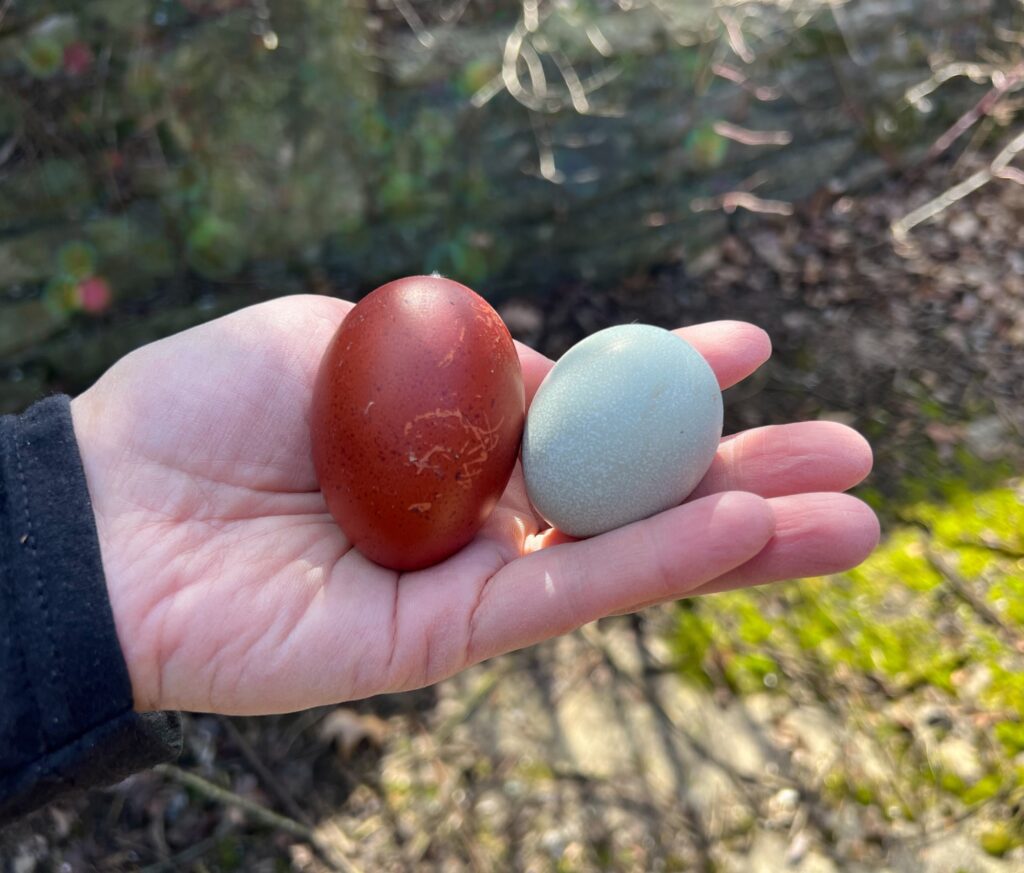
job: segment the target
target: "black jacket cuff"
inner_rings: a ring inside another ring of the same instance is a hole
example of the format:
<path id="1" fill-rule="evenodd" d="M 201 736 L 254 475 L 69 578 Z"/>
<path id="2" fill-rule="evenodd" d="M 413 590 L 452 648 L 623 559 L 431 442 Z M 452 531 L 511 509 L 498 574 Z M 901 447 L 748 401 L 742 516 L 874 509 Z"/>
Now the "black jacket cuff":
<path id="1" fill-rule="evenodd" d="M 71 789 L 110 784 L 135 771 L 178 755 L 181 744 L 180 717 L 171 713 L 135 714 L 127 668 L 118 642 L 103 571 L 93 513 L 72 424 L 69 398 L 57 395 L 37 403 L 21 416 L 0 417 L 0 822 L 24 814 Z"/>

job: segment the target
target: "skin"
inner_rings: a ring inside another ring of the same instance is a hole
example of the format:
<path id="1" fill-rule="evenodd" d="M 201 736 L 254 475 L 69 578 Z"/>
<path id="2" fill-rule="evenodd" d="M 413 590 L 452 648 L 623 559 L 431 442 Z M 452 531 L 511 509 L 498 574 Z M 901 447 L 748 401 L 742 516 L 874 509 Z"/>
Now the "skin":
<path id="1" fill-rule="evenodd" d="M 405 575 L 377 567 L 353 549 L 326 511 L 309 454 L 309 415 L 313 382 L 326 345 L 352 304 L 327 297 L 294 296 L 257 305 L 138 349 L 121 360 L 71 406 L 93 505 L 116 628 L 132 681 L 136 708 L 259 714 L 289 711 L 431 684 L 484 659 L 542 641 L 601 617 L 697 594 L 839 571 L 860 563 L 878 543 L 878 522 L 868 507 L 844 492 L 871 470 L 871 450 L 859 434 L 835 423 L 811 422 L 755 429 L 725 439 L 708 475 L 688 503 L 645 520 L 579 543 L 547 528 L 529 506 L 518 466 L 497 509 L 475 540 L 445 563 Z M 760 328 L 737 322 L 715 322 L 678 331 L 707 358 L 724 388 L 746 377 L 770 357 L 770 340 Z M 553 362 L 519 344 L 528 402 Z"/>

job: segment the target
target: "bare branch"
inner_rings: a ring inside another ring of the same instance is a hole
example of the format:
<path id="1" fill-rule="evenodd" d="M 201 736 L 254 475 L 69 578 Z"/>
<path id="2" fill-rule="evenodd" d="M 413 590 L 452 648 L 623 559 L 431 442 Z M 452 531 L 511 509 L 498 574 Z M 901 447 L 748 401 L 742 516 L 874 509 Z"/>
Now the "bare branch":
<path id="1" fill-rule="evenodd" d="M 908 104 L 920 109 L 922 105 L 922 101 L 946 82 L 956 77 L 965 77 L 977 84 L 990 83 L 996 71 L 995 67 L 974 63 L 958 62 L 945 65 L 938 70 L 928 79 L 909 89 L 905 93 L 904 98 Z"/>
<path id="2" fill-rule="evenodd" d="M 602 57 L 608 58 L 614 56 L 614 48 L 601 31 L 596 24 L 590 24 L 586 26 L 585 31 L 589 41 Z"/>
<path id="3" fill-rule="evenodd" d="M 566 84 L 574 109 L 581 115 L 590 114 L 590 104 L 583 86 L 575 69 L 566 55 L 559 51 L 550 53 L 552 58 L 559 70 Z"/>
<path id="4" fill-rule="evenodd" d="M 472 95 L 470 99 L 471 105 L 476 108 L 481 108 L 493 99 L 500 92 L 505 89 L 503 75 L 499 73 Z"/>
<path id="5" fill-rule="evenodd" d="M 755 57 L 746 42 L 741 27 L 733 15 L 724 11 L 719 11 L 718 15 L 725 28 L 729 44 L 734 53 L 746 64 L 754 63 Z"/>
<path id="6" fill-rule="evenodd" d="M 992 75 L 993 87 L 969 110 L 963 115 L 934 143 L 925 156 L 924 161 L 932 161 L 950 147 L 981 118 L 991 113 L 997 104 L 1005 94 L 1019 86 L 1024 80 L 1024 62 L 1020 62 L 1007 73 L 997 72 Z"/>
<path id="7" fill-rule="evenodd" d="M 542 101 L 546 100 L 548 96 L 547 79 L 540 56 L 529 40 L 523 40 L 520 55 L 529 72 L 533 94 L 536 98 Z"/>
<path id="8" fill-rule="evenodd" d="M 744 73 L 722 62 L 714 62 L 711 66 L 711 73 L 738 85 L 761 102 L 769 102 L 779 99 L 782 95 L 782 88 L 766 86 L 756 86 L 752 84 Z"/>
<path id="9" fill-rule="evenodd" d="M 942 213 L 947 208 L 985 185 L 993 176 L 991 169 L 986 167 L 971 176 L 963 182 L 949 189 L 942 194 L 910 213 L 892 225 L 891 231 L 895 239 L 899 242 L 904 242 L 910 230 Z"/>
<path id="10" fill-rule="evenodd" d="M 278 799 L 290 816 L 310 828 L 313 824 L 286 787 L 281 783 L 263 761 L 255 749 L 237 727 L 231 719 L 225 716 L 217 716 L 218 720 L 225 729 L 232 740 L 259 776 Z"/>
<path id="11" fill-rule="evenodd" d="M 718 197 L 710 198 L 696 199 L 691 202 L 691 209 L 695 212 L 713 211 L 719 209 L 730 215 L 740 208 L 754 213 L 787 216 L 793 215 L 794 208 L 792 203 L 776 200 L 763 199 L 749 192 L 741 191 L 732 191 Z"/>
<path id="12" fill-rule="evenodd" d="M 392 0 L 395 7 L 403 17 L 417 39 L 425 48 L 432 48 L 435 43 L 434 37 L 429 32 L 417 12 L 407 0 Z"/>
<path id="13" fill-rule="evenodd" d="M 713 124 L 713 129 L 718 135 L 744 145 L 755 146 L 784 146 L 790 144 L 793 138 L 791 133 L 787 131 L 756 131 L 743 128 L 725 121 L 720 121 Z"/>
<path id="14" fill-rule="evenodd" d="M 1024 186 L 1024 171 L 1016 167 L 1007 167 L 993 174 L 995 178 L 1010 181 L 1020 185 Z"/>
<path id="15" fill-rule="evenodd" d="M 1001 177 L 1007 172 L 1013 159 L 1024 150 L 1024 132 L 1017 135 L 997 156 L 990 165 L 978 171 L 962 182 L 915 210 L 893 224 L 891 230 L 894 239 L 899 243 L 905 242 L 910 230 L 942 213 L 948 207 L 979 189 L 994 178 Z M 1011 176 L 1016 174 L 1011 171 Z"/>
<path id="16" fill-rule="evenodd" d="M 195 790 L 216 802 L 236 807 L 251 815 L 265 825 L 285 832 L 311 843 L 325 859 L 330 861 L 332 867 L 345 873 L 361 873 L 360 869 L 350 860 L 341 856 L 337 848 L 326 844 L 313 829 L 291 818 L 279 814 L 250 799 L 223 788 L 195 774 L 170 764 L 161 764 L 154 767 L 155 771 Z"/>
<path id="17" fill-rule="evenodd" d="M 538 151 L 538 160 L 540 175 L 546 180 L 555 184 L 561 184 L 564 180 L 564 174 L 557 167 L 551 142 L 550 132 L 541 117 L 531 114 L 530 119 L 532 128 Z"/>
<path id="18" fill-rule="evenodd" d="M 539 5 L 538 0 L 522 0 L 523 20 L 527 32 L 532 33 L 538 29 L 540 21 L 539 14 Z"/>

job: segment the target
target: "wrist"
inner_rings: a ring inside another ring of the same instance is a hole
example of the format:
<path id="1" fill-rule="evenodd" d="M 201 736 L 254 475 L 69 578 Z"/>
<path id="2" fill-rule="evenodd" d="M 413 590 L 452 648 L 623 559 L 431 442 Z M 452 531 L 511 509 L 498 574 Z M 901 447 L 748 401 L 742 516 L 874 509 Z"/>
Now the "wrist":
<path id="1" fill-rule="evenodd" d="M 142 711 L 159 709 L 158 696 L 153 689 L 154 684 L 146 678 L 149 674 L 137 631 L 139 624 L 119 544 L 122 524 L 118 521 L 116 492 L 118 488 L 117 458 L 124 458 L 124 453 L 105 436 L 110 430 L 104 429 L 102 411 L 94 388 L 73 399 L 70 405 L 72 423 L 90 498 L 106 588 L 113 616 L 117 638 L 130 678 L 135 710 Z"/>

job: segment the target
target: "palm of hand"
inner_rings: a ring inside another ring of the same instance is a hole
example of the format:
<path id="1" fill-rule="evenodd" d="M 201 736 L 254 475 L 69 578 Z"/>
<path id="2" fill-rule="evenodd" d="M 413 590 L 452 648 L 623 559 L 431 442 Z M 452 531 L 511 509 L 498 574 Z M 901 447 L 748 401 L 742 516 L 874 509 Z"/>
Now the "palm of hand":
<path id="1" fill-rule="evenodd" d="M 284 711 L 428 684 L 489 656 L 551 636 L 608 613 L 669 599 L 709 586 L 721 587 L 818 572 L 858 561 L 878 536 L 873 517 L 848 497 L 805 493 L 849 487 L 866 472 L 871 455 L 850 431 L 810 475 L 805 463 L 785 487 L 774 464 L 793 467 L 821 449 L 819 437 L 756 435 L 724 447 L 701 493 L 737 487 L 777 498 L 777 507 L 750 495 L 709 496 L 586 543 L 563 543 L 531 510 L 518 466 L 497 510 L 471 545 L 435 568 L 403 575 L 373 565 L 354 550 L 328 514 L 317 487 L 309 450 L 309 402 L 319 358 L 350 304 L 326 297 L 291 297 L 256 306 L 129 354 L 72 407 L 94 506 L 113 609 L 138 708 L 175 708 L 241 713 Z M 704 350 L 724 384 L 746 375 L 764 359 L 763 348 L 717 355 L 713 336 Z M 821 524 L 820 507 L 785 506 L 793 494 L 842 501 L 832 527 Z M 550 365 L 544 358 L 521 347 L 528 397 Z M 819 516 L 813 532 L 793 523 L 812 509 Z M 847 549 L 821 547 L 841 527 Z"/>

